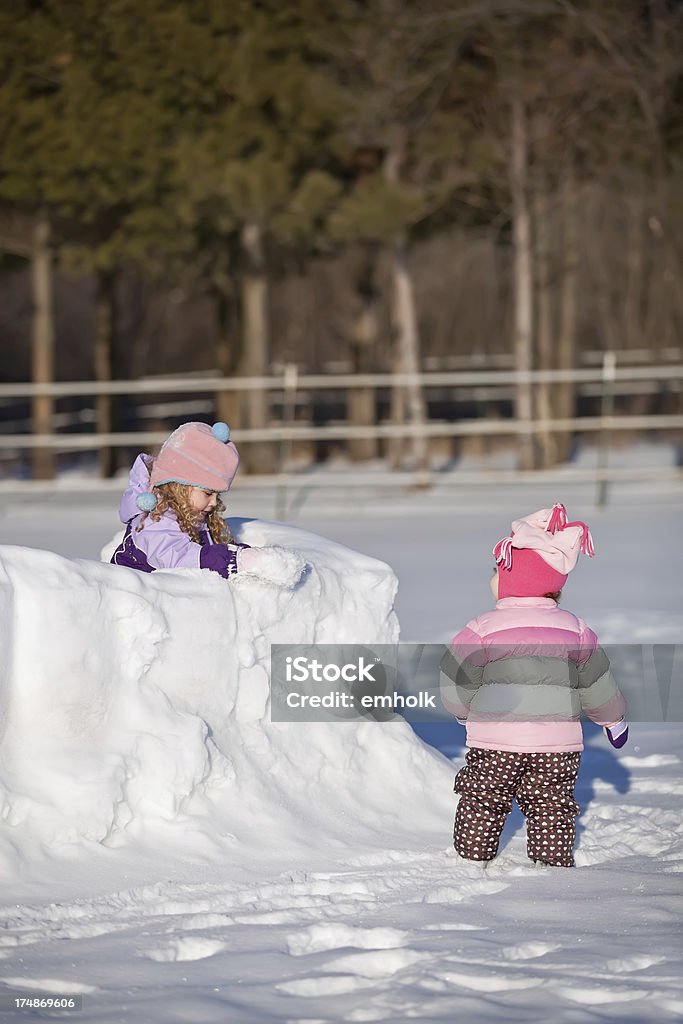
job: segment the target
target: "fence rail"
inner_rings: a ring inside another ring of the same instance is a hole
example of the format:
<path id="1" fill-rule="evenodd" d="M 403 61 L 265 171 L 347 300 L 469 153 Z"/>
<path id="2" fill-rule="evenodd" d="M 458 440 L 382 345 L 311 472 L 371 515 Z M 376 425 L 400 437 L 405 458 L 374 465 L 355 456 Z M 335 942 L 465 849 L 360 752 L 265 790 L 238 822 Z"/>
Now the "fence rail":
<path id="1" fill-rule="evenodd" d="M 407 436 L 419 436 L 431 438 L 465 436 L 516 436 L 536 433 L 541 430 L 562 432 L 575 431 L 594 432 L 598 431 L 683 429 L 683 415 L 663 415 L 645 416 L 617 416 L 525 421 L 511 420 L 466 420 L 455 423 L 445 422 L 429 422 L 422 424 L 380 424 L 372 426 L 355 426 L 344 423 L 320 426 L 293 426 L 281 425 L 265 428 L 246 428 L 239 431 L 239 443 L 262 441 L 330 440 L 403 438 Z M 0 435 L 0 448 L 49 448 L 64 451 L 92 450 L 103 447 L 152 446 L 162 444 L 168 435 L 168 431 L 132 431 L 123 433 Z"/>
<path id="2" fill-rule="evenodd" d="M 284 366 L 283 373 L 259 377 L 224 377 L 204 375 L 103 382 L 0 383 L 0 403 L 6 406 L 19 399 L 47 400 L 73 397 L 191 395 L 214 396 L 219 393 L 267 391 L 282 407 L 282 417 L 263 427 L 243 427 L 236 432 L 239 443 L 270 442 L 279 450 L 280 473 L 249 477 L 237 486 L 275 487 L 278 496 L 276 514 L 282 516 L 287 504 L 287 489 L 306 488 L 312 481 L 289 467 L 293 442 L 304 442 L 474 437 L 523 437 L 556 433 L 593 433 L 598 435 L 598 464 L 594 467 L 561 467 L 558 479 L 594 480 L 598 488 L 598 503 L 605 504 L 608 484 L 629 480 L 680 480 L 683 470 L 678 466 L 609 466 L 609 437 L 618 432 L 683 431 L 683 407 L 680 412 L 623 415 L 613 412 L 616 395 L 652 393 L 682 396 L 683 364 L 616 367 L 613 355 L 607 354 L 601 367 L 521 372 L 508 369 L 435 371 L 412 374 L 299 374 L 294 366 Z M 578 391 L 590 392 L 600 403 L 600 415 L 524 420 L 509 418 L 428 419 L 421 423 L 383 421 L 362 426 L 344 421 L 316 425 L 297 421 L 295 410 L 307 404 L 313 391 L 381 391 L 418 384 L 424 389 L 454 389 L 453 402 L 463 401 L 463 392 L 470 402 L 513 400 L 516 385 L 576 383 Z M 19 422 L 0 426 L 0 456 L 4 459 L 22 451 L 75 453 L 126 447 L 150 450 L 164 442 L 169 430 L 143 430 L 104 432 L 57 432 L 58 427 L 70 426 L 61 412 L 52 412 L 52 433 L 17 432 Z M 381 490 L 406 486 L 425 486 L 429 481 L 428 469 L 411 471 L 381 470 L 372 474 L 372 486 Z M 495 481 L 533 479 L 535 474 L 519 470 L 457 470 L 451 482 L 491 484 Z M 178 415 L 178 406 L 197 406 L 196 401 L 156 401 L 157 414 Z M 367 472 L 360 470 L 345 474 L 342 488 L 367 487 Z M 5 481 L 0 488 L 44 488 L 44 481 Z M 340 487 L 340 480 L 316 476 L 314 487 Z M 81 416 L 80 423 L 86 429 L 96 424 L 96 416 Z M 553 470 L 543 470 L 543 477 L 550 481 Z"/>
<path id="3" fill-rule="evenodd" d="M 353 374 L 306 374 L 296 376 L 296 388 L 300 390 L 383 388 L 404 387 L 419 383 L 423 388 L 449 386 L 472 387 L 479 385 L 514 385 L 528 383 L 559 383 L 604 382 L 605 374 L 602 368 L 587 369 L 518 371 L 511 370 L 426 372 L 418 374 L 401 373 Z M 257 377 L 230 377 L 144 378 L 137 380 L 55 382 L 49 383 L 0 383 L 0 398 L 62 397 L 175 393 L 211 393 L 233 391 L 281 391 L 286 385 L 286 374 Z M 683 379 L 683 364 L 642 367 L 617 367 L 612 372 L 610 381 L 678 381 Z"/>

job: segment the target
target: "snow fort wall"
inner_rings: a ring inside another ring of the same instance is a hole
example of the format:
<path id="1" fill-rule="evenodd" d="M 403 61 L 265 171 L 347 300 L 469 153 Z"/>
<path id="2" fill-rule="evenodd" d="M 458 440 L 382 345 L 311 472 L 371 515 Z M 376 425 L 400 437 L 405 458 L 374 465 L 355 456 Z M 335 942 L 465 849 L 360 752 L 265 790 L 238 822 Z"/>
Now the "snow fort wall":
<path id="1" fill-rule="evenodd" d="M 300 551 L 308 565 L 298 586 L 288 590 L 247 577 L 226 580 L 202 570 L 160 571 L 150 575 L 108 564 L 65 559 L 47 551 L 0 546 L 0 635 L 3 653 L 0 669 L 0 851 L 36 852 L 92 842 L 112 847 L 147 841 L 191 846 L 207 855 L 252 858 L 268 848 L 298 852 L 316 842 L 338 844 L 375 835 L 390 816 L 403 843 L 418 819 L 434 824 L 447 809 L 449 763 L 419 741 L 405 722 L 272 723 L 269 712 L 269 643 L 394 643 L 399 635 L 393 604 L 397 583 L 389 566 L 302 530 L 278 524 L 248 521 L 236 524 L 238 537 L 253 545 L 277 544 Z"/>

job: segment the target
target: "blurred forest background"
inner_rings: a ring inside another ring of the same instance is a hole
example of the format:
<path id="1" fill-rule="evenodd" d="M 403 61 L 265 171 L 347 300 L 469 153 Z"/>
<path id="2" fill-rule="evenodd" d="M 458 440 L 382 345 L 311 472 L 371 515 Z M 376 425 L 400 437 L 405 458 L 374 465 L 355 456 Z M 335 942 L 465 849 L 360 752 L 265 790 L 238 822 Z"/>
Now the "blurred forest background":
<path id="1" fill-rule="evenodd" d="M 0 4 L 0 382 L 130 379 L 168 374 L 267 376 L 295 363 L 300 373 L 355 373 L 469 369 L 563 370 L 598 362 L 603 351 L 632 353 L 631 362 L 680 363 L 683 320 L 683 3 L 667 0 L 109 0 L 3 0 Z M 309 397 L 295 411 L 303 422 L 399 423 L 490 416 L 538 419 L 573 417 L 578 409 L 577 383 L 521 384 L 503 399 L 483 393 L 458 404 L 451 393 L 410 384 L 385 392 L 364 388 Z M 90 398 L 91 421 L 82 399 L 2 400 L 0 430 L 19 434 L 18 421 L 45 433 L 62 418 L 68 429 L 110 431 L 172 426 L 191 415 L 253 430 L 277 423 L 283 411 L 260 392 L 224 392 L 146 415 L 132 396 Z M 572 434 L 557 432 L 520 441 L 520 466 L 549 466 L 567 458 Z M 629 395 L 623 406 L 638 413 L 675 410 L 681 393 L 663 386 Z M 358 437 L 344 447 L 359 461 L 386 453 L 376 438 Z M 275 469 L 272 446 L 252 444 L 246 461 L 253 470 Z M 109 476 L 128 455 L 115 448 L 101 453 L 101 470 Z M 54 455 L 44 451 L 37 475 L 54 472 Z M 430 458 L 419 437 L 409 455 L 418 462 Z"/>

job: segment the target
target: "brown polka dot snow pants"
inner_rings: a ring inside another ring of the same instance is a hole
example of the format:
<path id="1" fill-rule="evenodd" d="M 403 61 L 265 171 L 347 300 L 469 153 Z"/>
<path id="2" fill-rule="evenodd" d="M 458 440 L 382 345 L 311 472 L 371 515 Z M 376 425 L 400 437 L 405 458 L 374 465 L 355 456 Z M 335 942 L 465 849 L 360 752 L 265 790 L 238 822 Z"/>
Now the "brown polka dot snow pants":
<path id="1" fill-rule="evenodd" d="M 460 796 L 454 827 L 454 846 L 460 857 L 485 862 L 495 857 L 505 820 L 515 798 L 527 820 L 527 850 L 529 858 L 555 866 L 574 867 L 575 818 L 580 809 L 573 796 L 581 756 L 579 752 L 541 752 L 527 753 L 473 748 L 468 751 L 465 765 L 456 775 L 454 789 Z"/>

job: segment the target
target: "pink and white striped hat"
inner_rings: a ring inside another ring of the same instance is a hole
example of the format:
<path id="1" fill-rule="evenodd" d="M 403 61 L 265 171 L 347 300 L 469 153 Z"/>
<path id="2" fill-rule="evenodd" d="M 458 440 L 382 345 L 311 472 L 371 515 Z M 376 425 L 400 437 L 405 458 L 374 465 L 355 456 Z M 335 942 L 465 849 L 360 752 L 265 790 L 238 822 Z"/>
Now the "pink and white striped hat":
<path id="1" fill-rule="evenodd" d="M 511 534 L 498 542 L 492 551 L 499 569 L 498 598 L 509 596 L 539 596 L 561 590 L 570 571 L 574 568 L 581 552 L 593 557 L 595 553 L 592 537 L 586 524 L 580 521 L 568 522 L 566 509 L 563 504 L 557 503 L 550 509 L 542 509 L 512 522 Z"/>

